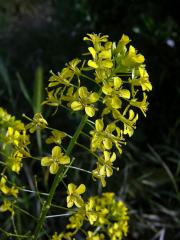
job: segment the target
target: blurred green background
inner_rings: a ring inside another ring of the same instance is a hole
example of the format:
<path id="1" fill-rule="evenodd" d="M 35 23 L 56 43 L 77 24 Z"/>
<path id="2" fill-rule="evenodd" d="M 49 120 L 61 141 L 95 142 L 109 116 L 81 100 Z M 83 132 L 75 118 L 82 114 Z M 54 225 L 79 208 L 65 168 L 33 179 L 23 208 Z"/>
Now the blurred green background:
<path id="1" fill-rule="evenodd" d="M 108 184 L 107 190 L 116 192 L 118 196 L 123 198 L 128 205 L 131 218 L 129 235 L 127 239 L 166 240 L 180 240 L 180 194 L 178 186 L 179 182 L 180 164 L 180 82 L 179 76 L 180 72 L 180 34 L 178 9 L 180 9 L 180 1 L 173 1 L 164 0 L 158 1 L 126 0 L 37 0 L 0 0 L 0 105 L 21 119 L 22 112 L 32 115 L 32 111 L 36 112 L 41 109 L 40 104 L 46 94 L 44 88 L 47 84 L 49 76 L 49 70 L 58 71 L 72 58 L 79 57 L 86 47 L 82 40 L 84 35 L 91 32 L 108 34 L 113 41 L 118 41 L 123 33 L 127 34 L 133 40 L 133 44 L 146 58 L 147 67 L 153 87 L 153 91 L 149 97 L 150 104 L 147 118 L 139 121 L 135 135 L 130 141 L 125 150 L 119 165 L 120 169 Z M 64 124 L 60 114 L 52 120 L 54 125 Z M 48 110 L 44 115 L 49 116 Z"/>

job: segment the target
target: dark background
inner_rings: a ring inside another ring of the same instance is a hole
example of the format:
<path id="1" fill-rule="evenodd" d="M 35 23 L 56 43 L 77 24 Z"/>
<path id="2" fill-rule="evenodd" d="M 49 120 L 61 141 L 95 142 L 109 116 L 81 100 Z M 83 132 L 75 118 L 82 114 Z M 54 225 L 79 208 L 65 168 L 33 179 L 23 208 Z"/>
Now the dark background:
<path id="1" fill-rule="evenodd" d="M 84 34 L 95 32 L 109 35 L 111 40 L 118 41 L 123 33 L 127 34 L 133 41 L 133 45 L 145 56 L 147 68 L 153 86 L 153 90 L 149 97 L 150 104 L 146 119 L 140 119 L 134 136 L 127 146 L 121 160 L 119 171 L 107 186 L 107 191 L 116 191 L 117 195 L 124 198 L 129 207 L 131 217 L 129 239 L 168 240 L 180 239 L 180 196 L 178 187 L 180 167 L 180 81 L 179 77 L 180 73 L 179 43 L 180 39 L 179 16 L 180 2 L 164 0 L 159 1 L 125 0 L 65 0 L 33 0 L 29 1 L 19 0 L 0 0 L 0 105 L 21 119 L 21 113 L 32 114 L 33 102 L 36 97 L 38 74 L 39 68 L 43 79 L 43 85 L 47 86 L 49 75 L 49 70 L 58 71 L 72 58 L 79 57 L 86 47 L 82 40 Z M 62 121 L 57 117 L 57 122 Z M 42 91 L 42 95 L 47 93 Z M 117 188 L 113 189 L 114 184 Z"/>

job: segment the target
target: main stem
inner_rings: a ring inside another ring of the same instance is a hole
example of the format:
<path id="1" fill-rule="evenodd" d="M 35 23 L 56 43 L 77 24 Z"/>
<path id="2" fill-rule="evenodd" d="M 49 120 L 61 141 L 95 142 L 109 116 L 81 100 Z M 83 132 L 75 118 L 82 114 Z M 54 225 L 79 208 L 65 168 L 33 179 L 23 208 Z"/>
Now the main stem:
<path id="1" fill-rule="evenodd" d="M 36 226 L 33 238 L 33 240 L 37 240 L 38 238 L 39 233 L 44 223 L 47 213 L 50 208 L 53 197 L 57 188 L 59 184 L 63 179 L 69 169 L 68 167 L 61 166 L 61 167 L 58 171 L 55 177 L 50 190 L 49 195 L 47 199 L 44 203 L 41 210 L 39 220 L 38 218 L 37 226 Z M 78 127 L 68 146 L 66 151 L 66 155 L 70 155 L 73 149 L 80 134 L 87 120 L 87 115 L 84 115 L 82 118 L 80 123 Z"/>

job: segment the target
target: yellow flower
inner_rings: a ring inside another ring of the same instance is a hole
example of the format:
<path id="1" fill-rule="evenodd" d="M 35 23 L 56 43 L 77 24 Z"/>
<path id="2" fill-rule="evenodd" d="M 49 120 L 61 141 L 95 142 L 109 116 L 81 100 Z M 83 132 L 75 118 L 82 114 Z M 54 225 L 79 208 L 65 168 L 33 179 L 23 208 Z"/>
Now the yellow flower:
<path id="1" fill-rule="evenodd" d="M 143 93 L 143 100 L 141 101 L 137 101 L 137 99 L 133 99 L 128 102 L 133 106 L 137 107 L 141 110 L 144 115 L 145 116 L 146 116 L 146 112 L 148 109 L 149 102 L 148 104 L 147 100 L 147 96 L 146 93 Z"/>
<path id="2" fill-rule="evenodd" d="M 134 129 L 137 127 L 135 126 L 137 119 L 138 121 L 138 114 L 135 115 L 134 111 L 131 108 L 129 111 L 129 117 L 128 119 L 122 115 L 119 111 L 115 110 L 113 111 L 113 115 L 114 119 L 121 121 L 124 125 L 124 129 L 123 133 L 126 134 L 128 134 L 130 138 L 133 135 L 134 131 Z"/>
<path id="3" fill-rule="evenodd" d="M 116 159 L 116 155 L 114 151 L 111 156 L 110 153 L 111 152 L 105 151 L 104 152 L 104 157 L 100 157 L 98 161 L 99 161 L 100 165 L 99 167 L 99 171 L 101 175 L 109 177 L 113 174 L 112 164 Z"/>
<path id="4" fill-rule="evenodd" d="M 90 224 L 93 225 L 94 223 L 97 219 L 97 214 L 95 210 L 95 203 L 94 198 L 89 198 L 88 202 L 85 204 L 85 209 L 86 215 L 88 219 Z"/>
<path id="5" fill-rule="evenodd" d="M 95 114 L 95 109 L 92 104 L 98 101 L 99 100 L 99 96 L 98 93 L 94 92 L 95 93 L 88 92 L 87 88 L 85 87 L 80 87 L 77 91 L 78 95 L 78 99 L 72 102 L 71 104 L 71 108 L 75 111 L 77 111 L 85 109 L 86 114 L 90 117 L 93 117 Z"/>
<path id="6" fill-rule="evenodd" d="M 116 52 L 121 53 L 125 53 L 126 51 L 126 45 L 131 41 L 127 35 L 123 34 L 121 38 L 118 43 L 116 50 Z"/>
<path id="7" fill-rule="evenodd" d="M 5 175 L 1 177 L 0 182 L 0 189 L 5 195 L 9 194 L 9 188 L 6 184 L 7 180 L 7 178 Z"/>
<path id="8" fill-rule="evenodd" d="M 75 204 L 78 208 L 82 207 L 84 204 L 84 202 L 80 195 L 84 193 L 86 189 L 85 185 L 83 184 L 81 184 L 78 188 L 75 184 L 71 183 L 69 184 L 68 185 L 68 190 L 67 194 L 68 192 L 67 201 L 67 207 L 70 208 Z"/>
<path id="9" fill-rule="evenodd" d="M 74 238 L 72 239 L 73 233 L 71 232 L 65 232 L 67 233 L 63 232 L 61 232 L 58 236 L 57 232 L 55 232 L 52 237 L 52 240 L 70 240 L 74 240 Z"/>
<path id="10" fill-rule="evenodd" d="M 11 143 L 15 145 L 16 146 L 18 146 L 20 141 L 21 135 L 20 137 L 20 132 L 16 130 L 15 131 L 12 127 L 8 127 L 8 129 L 6 135 L 6 140 L 8 144 Z"/>
<path id="11" fill-rule="evenodd" d="M 58 170 L 60 165 L 65 165 L 70 163 L 70 159 L 69 156 L 63 154 L 60 147 L 59 146 L 55 146 L 52 150 L 52 155 L 48 157 L 43 157 L 41 160 L 41 165 L 44 166 L 49 166 L 50 173 L 52 174 L 56 174 Z"/>
<path id="12" fill-rule="evenodd" d="M 96 180 L 96 178 L 100 180 L 103 187 L 106 187 L 106 184 L 105 175 L 100 172 L 100 170 L 102 166 L 98 163 L 97 164 L 97 168 L 92 171 L 92 177 L 95 182 Z"/>
<path id="13" fill-rule="evenodd" d="M 103 115 L 106 114 L 110 113 L 113 109 L 117 109 L 121 108 L 122 104 L 122 102 L 121 98 L 125 99 L 129 99 L 130 97 L 130 92 L 128 89 L 124 89 L 122 86 L 122 79 L 118 77 L 114 77 L 111 79 L 106 83 L 104 85 L 102 88 L 102 92 L 106 95 L 108 95 L 104 98 L 103 102 L 106 104 L 106 108 L 103 111 Z"/>
<path id="14" fill-rule="evenodd" d="M 95 69 L 105 69 L 103 68 L 111 69 L 113 67 L 113 63 L 111 57 L 112 59 L 112 42 L 106 42 L 106 43 L 103 48 L 102 46 L 100 51 L 96 51 L 96 49 L 92 47 L 87 48 L 92 56 L 93 60 L 89 60 L 87 65 Z"/>
<path id="15" fill-rule="evenodd" d="M 68 135 L 64 132 L 56 130 L 52 130 L 52 136 L 51 136 L 46 139 L 46 143 L 49 144 L 53 143 L 60 144 L 61 144 L 63 138 L 67 136 Z"/>
<path id="16" fill-rule="evenodd" d="M 122 63 L 124 66 L 131 67 L 142 64 L 144 61 L 145 60 L 143 55 L 139 54 L 136 54 L 137 51 L 135 49 L 132 45 L 130 45 L 129 50 L 127 55 L 122 61 Z"/>
<path id="17" fill-rule="evenodd" d="M 82 227 L 85 217 L 85 215 L 84 211 L 81 211 L 81 208 L 77 213 L 73 214 L 69 219 L 70 223 L 65 227 L 68 229 L 75 229 L 76 231 Z"/>
<path id="18" fill-rule="evenodd" d="M 4 175 L 3 175 L 0 180 L 0 190 L 6 195 L 11 195 L 15 197 L 16 199 L 17 197 L 17 195 L 19 191 L 18 190 L 15 186 L 13 186 L 10 188 L 6 185 L 7 179 L 8 178 Z"/>
<path id="19" fill-rule="evenodd" d="M 150 81 L 149 80 L 149 76 L 147 72 L 143 67 L 139 67 L 139 78 L 135 79 L 137 78 L 135 78 L 131 80 L 129 80 L 129 84 L 130 83 L 135 86 L 141 86 L 143 92 L 144 91 L 150 91 L 152 90 L 152 86 Z"/>
<path id="20" fill-rule="evenodd" d="M 3 212 L 10 211 L 13 217 L 14 214 L 14 212 L 11 202 L 8 200 L 4 200 L 2 205 L 0 207 L 0 212 Z"/>
<path id="21" fill-rule="evenodd" d="M 19 150 L 17 150 L 15 151 L 9 156 L 7 160 L 8 164 L 8 165 L 11 169 L 12 171 L 17 173 L 18 175 L 23 165 L 22 163 L 23 155 Z"/>
<path id="22" fill-rule="evenodd" d="M 84 37 L 83 40 L 86 41 L 90 41 L 92 42 L 94 47 L 96 51 L 100 51 L 101 49 L 101 43 L 104 43 L 108 41 L 108 37 L 110 36 L 106 35 L 101 36 L 100 34 L 96 35 L 98 34 L 87 34 L 87 37 Z"/>
<path id="23" fill-rule="evenodd" d="M 95 233 L 91 231 L 88 231 L 88 237 L 87 235 L 86 240 L 104 240 L 105 238 L 104 234 L 100 233 L 102 234 Z"/>
<path id="24" fill-rule="evenodd" d="M 121 130 L 117 127 L 115 123 L 108 124 L 104 130 L 104 124 L 103 119 L 97 119 L 95 122 L 95 130 L 89 132 L 92 136 L 91 143 L 91 149 L 92 151 L 96 151 L 98 149 L 102 151 L 105 150 L 109 150 L 112 148 L 113 144 L 113 143 L 117 146 L 119 146 L 119 149 L 118 149 L 121 153 L 120 148 L 121 143 L 123 143 L 123 139 L 122 137 Z"/>
<path id="25" fill-rule="evenodd" d="M 26 129 L 29 129 L 30 133 L 34 133 L 35 131 L 39 129 L 43 129 L 47 127 L 48 123 L 47 122 L 43 117 L 41 113 L 36 113 L 33 118 L 32 122 L 26 125 Z"/>

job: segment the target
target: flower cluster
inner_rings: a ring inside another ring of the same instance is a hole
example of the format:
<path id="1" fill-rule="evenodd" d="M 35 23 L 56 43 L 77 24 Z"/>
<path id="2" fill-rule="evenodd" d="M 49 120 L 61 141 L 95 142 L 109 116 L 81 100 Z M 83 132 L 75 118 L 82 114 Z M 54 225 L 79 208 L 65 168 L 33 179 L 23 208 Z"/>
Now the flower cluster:
<path id="1" fill-rule="evenodd" d="M 49 172 L 56 175 L 52 184 L 49 194 L 40 193 L 47 197 L 47 200 L 43 203 L 33 238 L 37 239 L 42 228 L 57 187 L 62 182 L 66 188 L 64 180 L 70 168 L 90 173 L 94 181 L 100 180 L 102 186 L 105 187 L 107 179 L 113 175 L 114 170 L 119 170 L 114 164 L 122 152 L 122 148 L 126 143 L 126 137 L 130 137 L 133 135 L 140 112 L 145 116 L 148 108 L 147 92 L 153 90 L 144 64 L 145 58 L 133 46 L 129 44 L 131 40 L 124 34 L 117 44 L 110 41 L 107 35 L 88 34 L 84 39 L 89 45 L 87 53 L 85 53 L 83 59 L 74 59 L 68 63 L 61 71 L 56 74 L 51 71 L 51 75 L 47 89 L 47 98 L 43 103 L 57 108 L 62 107 L 73 112 L 81 111 L 83 116 L 73 136 L 59 130 L 49 127 L 48 123 L 41 113 L 36 113 L 32 119 L 24 115 L 30 122 L 26 125 L 17 120 L 0 107 L 0 140 L 1 154 L 3 158 L 0 180 L 0 190 L 2 197 L 2 203 L 0 206 L 0 212 L 10 211 L 14 215 L 13 204 L 17 197 L 20 188 L 17 188 L 12 177 L 7 170 L 19 174 L 23 165 L 22 161 L 24 157 L 29 157 L 35 160 L 40 160 L 41 166 L 48 167 Z M 51 240 L 70 240 L 82 238 L 88 240 L 100 240 L 102 239 L 121 240 L 127 235 L 129 219 L 127 209 L 123 202 L 116 199 L 113 193 L 103 193 L 102 196 L 90 196 L 86 202 L 82 196 L 86 190 L 85 184 L 75 185 L 73 182 L 67 185 L 67 207 L 69 216 L 69 222 L 66 226 L 66 230 L 59 234 L 55 233 Z M 54 145 L 51 150 L 51 154 L 43 154 L 45 157 L 37 157 L 30 155 L 28 147 L 30 142 L 28 133 L 32 134 L 37 131 L 37 139 L 39 139 L 41 130 L 50 130 L 50 135 L 44 134 L 42 139 L 43 143 Z M 96 166 L 90 171 L 72 165 L 75 158 L 71 157 L 73 149 L 77 145 L 85 149 L 91 154 L 92 165 Z M 82 143 L 79 137 L 81 134 L 89 140 Z M 66 136 L 70 139 L 68 144 L 61 142 Z"/>
<path id="2" fill-rule="evenodd" d="M 3 203 L 0 207 L 0 211 L 4 212 L 9 210 L 12 214 L 14 213 L 11 201 L 9 200 L 8 196 L 12 196 L 17 199 L 18 190 L 15 184 L 13 182 L 11 187 L 8 186 L 8 181 L 10 180 L 5 174 L 8 169 L 12 176 L 12 172 L 19 174 L 23 164 L 22 161 L 24 157 L 30 156 L 28 148 L 29 141 L 29 137 L 26 132 L 25 125 L 21 121 L 17 120 L 12 116 L 6 112 L 3 108 L 0 108 L 0 136 L 1 158 L 4 160 L 2 165 L 3 169 L 1 169 L 0 190 L 2 194 Z"/>
<path id="3" fill-rule="evenodd" d="M 57 75 L 53 73 L 49 80 L 47 101 L 43 102 L 55 107 L 62 106 L 69 108 L 74 111 L 80 111 L 84 110 L 86 115 L 94 119 L 94 128 L 90 132 L 91 138 L 90 147 L 91 151 L 99 156 L 96 167 L 93 171 L 93 179 L 100 179 L 102 186 L 106 186 L 106 178 L 111 176 L 113 172 L 113 164 L 117 157 L 115 151 L 118 150 L 121 155 L 122 147 L 126 143 L 125 139 L 126 135 L 132 136 L 136 127 L 136 123 L 138 119 L 138 108 L 145 116 L 148 106 L 146 91 L 152 91 L 152 86 L 149 80 L 149 76 L 145 68 L 145 59 L 143 55 L 137 52 L 135 48 L 129 44 L 131 40 L 124 34 L 117 44 L 110 41 L 107 35 L 88 34 L 84 38 L 91 46 L 88 47 L 87 59 L 75 59 L 69 62 Z M 95 85 L 90 91 L 88 81 Z"/>
<path id="4" fill-rule="evenodd" d="M 117 201 L 115 198 L 114 193 L 103 193 L 102 196 L 98 196 L 90 197 L 87 202 L 80 206 L 76 212 L 71 215 L 69 219 L 69 223 L 66 227 L 67 231 L 59 234 L 55 233 L 52 238 L 52 240 L 67 240 L 76 239 L 76 236 L 82 232 L 86 234 L 84 239 L 89 240 L 98 240 L 105 239 L 118 240 L 122 240 L 125 235 L 126 237 L 128 230 L 128 220 L 129 220 L 127 208 L 121 200 Z M 78 190 L 73 191 L 77 196 L 85 190 L 83 186 L 79 185 Z M 83 227 L 85 227 L 87 231 L 82 231 Z M 75 187 L 73 184 L 67 187 Z M 79 190 L 81 190 L 78 194 Z"/>
<path id="5" fill-rule="evenodd" d="M 0 107 L 0 124 L 1 128 L 0 133 L 0 138 L 2 145 L 2 150 L 4 154 L 5 157 L 6 155 L 7 152 L 9 156 L 4 158 L 8 168 L 17 173 L 19 173 L 22 166 L 22 161 L 23 157 L 25 157 L 29 156 L 29 151 L 28 147 L 27 147 L 30 142 L 29 141 L 29 137 L 26 132 L 25 126 L 21 121 L 17 120 Z"/>

